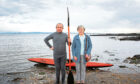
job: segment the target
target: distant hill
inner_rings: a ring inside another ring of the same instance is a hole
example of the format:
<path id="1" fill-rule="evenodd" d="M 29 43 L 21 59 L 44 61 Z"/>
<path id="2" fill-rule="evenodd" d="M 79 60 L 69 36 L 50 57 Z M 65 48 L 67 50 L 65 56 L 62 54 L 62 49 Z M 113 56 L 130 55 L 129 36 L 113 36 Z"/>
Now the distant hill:
<path id="1" fill-rule="evenodd" d="M 52 32 L 0 32 L 0 34 L 50 34 L 54 32 Z M 75 34 L 77 33 L 71 32 L 71 34 Z M 66 31 L 65 33 L 67 33 Z"/>
<path id="2" fill-rule="evenodd" d="M 49 34 L 53 32 L 51 32 L 0 32 L 0 34 Z"/>
<path id="3" fill-rule="evenodd" d="M 90 34 L 90 36 L 140 36 L 140 33 L 103 33 L 105 34 L 99 33 L 101 34 Z"/>

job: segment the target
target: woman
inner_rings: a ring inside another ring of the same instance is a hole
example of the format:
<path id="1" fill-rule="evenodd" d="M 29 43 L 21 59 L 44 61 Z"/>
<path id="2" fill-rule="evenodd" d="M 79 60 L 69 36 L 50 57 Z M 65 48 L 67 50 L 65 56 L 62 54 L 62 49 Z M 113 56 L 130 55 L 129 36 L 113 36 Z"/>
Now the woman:
<path id="1" fill-rule="evenodd" d="M 86 63 L 88 59 L 89 61 L 90 57 L 92 46 L 91 40 L 89 36 L 84 33 L 85 31 L 85 30 L 84 26 L 81 25 L 77 27 L 77 30 L 79 34 L 74 37 L 72 45 L 72 53 L 74 60 L 76 63 L 76 70 L 77 84 L 84 84 L 85 82 L 86 68 Z"/>

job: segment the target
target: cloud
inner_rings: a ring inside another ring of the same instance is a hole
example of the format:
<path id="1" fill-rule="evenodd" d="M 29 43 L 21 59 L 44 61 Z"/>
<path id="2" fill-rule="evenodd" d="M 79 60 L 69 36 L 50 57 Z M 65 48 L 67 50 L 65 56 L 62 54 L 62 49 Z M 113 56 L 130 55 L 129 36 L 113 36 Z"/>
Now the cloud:
<path id="1" fill-rule="evenodd" d="M 72 32 L 76 32 L 76 27 L 81 24 L 85 26 L 87 32 L 135 32 L 140 30 L 140 16 L 139 18 L 140 13 L 139 8 L 140 10 L 140 1 L 138 0 L 87 0 L 39 0 L 1 0 L 0 3 L 0 31 L 19 31 L 23 32 L 40 31 L 49 31 L 47 32 L 55 31 L 55 25 L 59 22 L 63 23 L 65 28 L 64 29 L 65 33 L 67 30 L 67 5 L 69 6 L 70 16 L 70 27 Z"/>
<path id="2" fill-rule="evenodd" d="M 23 14 L 36 11 L 40 10 L 42 8 L 47 7 L 45 6 L 38 0 L 2 0 L 0 4 L 0 8 L 1 14 L 0 15 L 3 16 L 7 16 L 15 14 Z"/>

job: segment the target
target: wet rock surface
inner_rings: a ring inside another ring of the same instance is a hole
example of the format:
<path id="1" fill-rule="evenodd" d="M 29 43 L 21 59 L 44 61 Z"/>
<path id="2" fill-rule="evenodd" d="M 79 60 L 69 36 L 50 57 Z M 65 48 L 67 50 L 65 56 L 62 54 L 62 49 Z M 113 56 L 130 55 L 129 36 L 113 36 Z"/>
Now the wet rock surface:
<path id="1" fill-rule="evenodd" d="M 124 61 L 125 63 L 136 64 L 140 64 L 140 55 L 134 55 L 131 59 L 131 57 L 126 58 Z"/>
<path id="2" fill-rule="evenodd" d="M 86 84 L 139 84 L 140 82 L 139 78 L 136 77 L 140 77 L 140 74 L 127 74 L 113 73 L 105 71 L 95 70 L 96 71 L 87 73 Z"/>

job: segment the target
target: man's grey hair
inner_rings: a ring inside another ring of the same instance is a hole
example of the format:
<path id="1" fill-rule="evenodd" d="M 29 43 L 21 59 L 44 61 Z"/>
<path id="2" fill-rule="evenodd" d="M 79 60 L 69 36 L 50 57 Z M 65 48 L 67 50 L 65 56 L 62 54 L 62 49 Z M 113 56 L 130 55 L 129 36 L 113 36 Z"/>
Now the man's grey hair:
<path id="1" fill-rule="evenodd" d="M 79 28 L 83 28 L 85 32 L 85 27 L 83 25 L 79 25 L 77 28 L 77 32 L 79 29 Z"/>
<path id="2" fill-rule="evenodd" d="M 62 23 L 57 23 L 56 26 L 56 28 L 58 24 L 62 24 L 63 29 L 64 27 Z"/>

